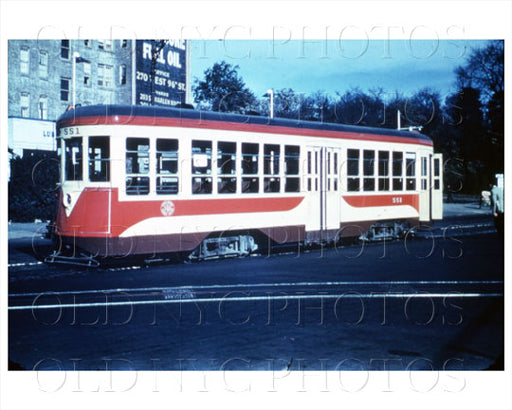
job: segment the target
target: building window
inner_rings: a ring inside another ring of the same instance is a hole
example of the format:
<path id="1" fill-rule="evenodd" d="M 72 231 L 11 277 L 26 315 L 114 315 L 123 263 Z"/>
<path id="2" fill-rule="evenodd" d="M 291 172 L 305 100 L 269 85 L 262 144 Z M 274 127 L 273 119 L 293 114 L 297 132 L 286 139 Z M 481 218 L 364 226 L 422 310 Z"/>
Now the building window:
<path id="1" fill-rule="evenodd" d="M 60 100 L 63 101 L 69 101 L 70 81 L 70 79 L 68 78 L 61 77 L 60 94 Z"/>
<path id="2" fill-rule="evenodd" d="M 29 72 L 30 58 L 30 51 L 28 47 L 22 47 L 20 50 L 20 73 L 23 74 L 28 74 Z"/>
<path id="3" fill-rule="evenodd" d="M 39 118 L 45 120 L 49 119 L 48 118 L 48 98 L 45 96 L 41 96 L 39 100 L 38 110 L 39 112 Z"/>
<path id="4" fill-rule="evenodd" d="M 91 64 L 86 62 L 83 63 L 84 77 L 84 85 L 91 85 L 90 79 L 91 75 Z"/>
<path id="5" fill-rule="evenodd" d="M 48 73 L 48 53 L 45 51 L 40 51 L 39 56 L 39 67 L 38 65 L 39 71 L 39 76 L 45 78 L 47 77 Z"/>
<path id="6" fill-rule="evenodd" d="M 30 98 L 30 94 L 28 93 L 23 92 L 20 96 L 20 105 L 21 117 L 26 118 L 30 117 L 29 116 Z"/>
<path id="7" fill-rule="evenodd" d="M 126 65 L 121 65 L 119 68 L 119 79 L 120 85 L 125 85 L 127 81 L 127 72 Z"/>
<path id="8" fill-rule="evenodd" d="M 98 85 L 104 87 L 111 87 L 112 85 L 113 73 L 113 69 L 112 65 L 98 64 Z"/>
<path id="9" fill-rule="evenodd" d="M 99 39 L 98 44 L 99 49 L 107 51 L 112 51 L 112 40 L 100 40 Z"/>
<path id="10" fill-rule="evenodd" d="M 69 59 L 70 57 L 70 41 L 68 40 L 62 40 L 61 43 L 61 58 L 65 59 Z"/>
<path id="11" fill-rule="evenodd" d="M 126 195 L 147 195 L 150 189 L 148 176 L 140 176 L 149 174 L 149 138 L 126 138 Z"/>

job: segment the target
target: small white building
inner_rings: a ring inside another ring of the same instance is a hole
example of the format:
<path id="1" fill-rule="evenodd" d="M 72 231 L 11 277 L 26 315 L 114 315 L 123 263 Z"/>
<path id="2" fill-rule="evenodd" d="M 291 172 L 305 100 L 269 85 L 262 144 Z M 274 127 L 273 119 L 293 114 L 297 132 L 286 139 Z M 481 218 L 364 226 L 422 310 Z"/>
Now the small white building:
<path id="1" fill-rule="evenodd" d="M 50 120 L 40 120 L 29 118 L 20 118 L 12 117 L 8 119 L 8 146 L 13 154 L 23 157 L 23 150 L 31 150 L 56 151 L 56 143 L 55 134 L 56 136 L 55 122 Z"/>

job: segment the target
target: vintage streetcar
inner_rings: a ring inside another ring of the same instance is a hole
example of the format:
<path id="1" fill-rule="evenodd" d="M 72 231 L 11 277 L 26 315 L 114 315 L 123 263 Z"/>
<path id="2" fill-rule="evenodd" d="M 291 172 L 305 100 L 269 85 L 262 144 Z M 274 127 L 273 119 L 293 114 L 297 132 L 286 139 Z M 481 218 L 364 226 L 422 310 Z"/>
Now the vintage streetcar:
<path id="1" fill-rule="evenodd" d="M 347 236 L 370 240 L 401 236 L 412 226 L 442 218 L 442 157 L 434 153 L 432 140 L 419 132 L 384 129 L 183 109 L 145 106 L 87 106 L 69 110 L 57 122 L 58 144 L 61 163 L 61 186 L 54 232 L 59 248 L 47 261 L 91 265 L 97 266 L 102 260 L 130 257 L 150 258 L 158 256 L 203 259 L 212 257 L 239 256 L 281 244 L 310 245 L 336 243 Z"/>

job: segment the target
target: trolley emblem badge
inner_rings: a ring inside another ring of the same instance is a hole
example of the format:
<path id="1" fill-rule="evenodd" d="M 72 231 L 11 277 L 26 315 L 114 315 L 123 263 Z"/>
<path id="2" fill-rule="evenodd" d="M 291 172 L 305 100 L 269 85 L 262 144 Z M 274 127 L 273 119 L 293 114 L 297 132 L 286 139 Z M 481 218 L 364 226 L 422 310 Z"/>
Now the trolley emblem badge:
<path id="1" fill-rule="evenodd" d="M 175 206 L 173 202 L 168 200 L 169 201 L 166 201 L 162 202 L 160 209 L 163 216 L 170 216 L 174 213 L 175 209 Z"/>

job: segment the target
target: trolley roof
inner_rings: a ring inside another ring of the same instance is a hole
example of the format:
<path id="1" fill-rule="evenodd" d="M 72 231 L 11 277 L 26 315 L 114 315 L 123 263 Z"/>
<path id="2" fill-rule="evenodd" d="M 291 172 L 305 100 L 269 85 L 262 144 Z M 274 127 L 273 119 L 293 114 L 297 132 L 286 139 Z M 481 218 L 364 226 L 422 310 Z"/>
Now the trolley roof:
<path id="1" fill-rule="evenodd" d="M 408 143 L 432 146 L 432 140 L 426 135 L 413 131 L 403 131 L 390 129 L 340 124 L 309 121 L 294 119 L 272 118 L 261 116 L 204 111 L 182 108 L 173 108 L 152 106 L 108 105 L 90 105 L 76 108 L 65 112 L 57 121 L 57 131 L 62 127 L 84 125 L 144 125 L 218 129 L 295 135 L 300 136 L 315 136 L 320 137 Z"/>

